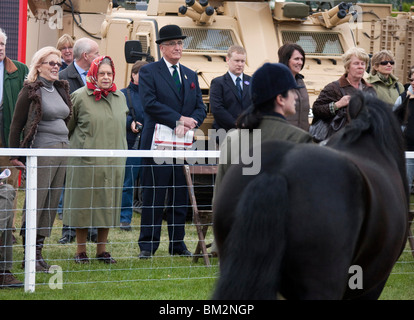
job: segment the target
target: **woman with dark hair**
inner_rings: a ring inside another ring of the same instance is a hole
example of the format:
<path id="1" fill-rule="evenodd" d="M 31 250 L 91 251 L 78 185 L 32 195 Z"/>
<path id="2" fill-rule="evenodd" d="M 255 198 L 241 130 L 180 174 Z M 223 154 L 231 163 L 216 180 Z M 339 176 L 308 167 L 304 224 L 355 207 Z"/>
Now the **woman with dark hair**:
<path id="1" fill-rule="evenodd" d="M 88 263 L 89 259 L 86 253 L 86 244 L 88 227 L 94 227 L 98 229 L 97 239 L 96 258 L 105 263 L 117 263 L 106 250 L 106 244 L 110 227 L 119 226 L 125 163 L 125 158 L 109 157 L 71 157 L 68 161 L 69 165 L 66 176 L 63 223 L 76 228 L 77 250 L 75 257 L 75 263 Z M 107 56 L 94 58 L 87 75 L 87 85 L 73 92 L 71 96 L 73 107 L 73 116 L 68 125 L 70 141 L 70 147 L 74 149 L 127 149 L 126 134 L 126 117 L 129 112 L 124 94 L 116 88 L 114 81 L 115 71 L 112 59 Z"/>
<path id="2" fill-rule="evenodd" d="M 251 148 L 257 146 L 265 141 L 277 139 L 299 143 L 311 143 L 313 138 L 305 131 L 289 123 L 285 118 L 296 113 L 295 105 L 297 97 L 296 90 L 299 88 L 288 67 L 280 63 L 266 63 L 253 74 L 251 84 L 251 95 L 252 105 L 239 116 L 236 125 L 238 129 L 228 133 L 224 142 L 221 147 L 220 163 L 216 180 L 215 191 L 231 163 L 240 163 L 240 156 Z M 243 138 L 242 129 L 249 129 L 250 141 L 240 141 Z"/>
<path id="3" fill-rule="evenodd" d="M 304 80 L 304 76 L 300 73 L 303 68 L 305 64 L 305 53 L 301 46 L 297 44 L 293 43 L 287 43 L 280 47 L 278 51 L 279 62 L 287 66 L 290 70 L 297 83 L 300 88 L 295 90 L 297 94 L 296 105 L 296 113 L 292 115 L 287 116 L 286 118 L 288 122 L 303 129 L 303 130 L 308 131 L 309 129 L 309 113 L 310 107 L 309 96 L 305 84 Z"/>

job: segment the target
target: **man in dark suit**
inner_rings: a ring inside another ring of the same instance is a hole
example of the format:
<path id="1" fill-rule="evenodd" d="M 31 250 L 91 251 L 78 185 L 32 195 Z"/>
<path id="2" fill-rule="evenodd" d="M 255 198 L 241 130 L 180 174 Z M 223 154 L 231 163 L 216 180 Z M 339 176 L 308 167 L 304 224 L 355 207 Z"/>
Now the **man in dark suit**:
<path id="1" fill-rule="evenodd" d="M 76 41 L 73 49 L 74 61 L 66 68 L 59 73 L 59 79 L 63 79 L 69 81 L 69 88 L 71 93 L 82 87 L 86 84 L 86 76 L 92 62 L 95 58 L 99 56 L 99 46 L 95 41 L 88 38 L 81 38 Z"/>
<path id="2" fill-rule="evenodd" d="M 227 131 L 236 127 L 236 119 L 244 110 L 248 108 L 251 103 L 250 94 L 250 85 L 251 77 L 243 73 L 244 71 L 246 60 L 246 52 L 244 48 L 238 45 L 233 45 L 228 50 L 226 59 L 228 66 L 228 71 L 227 73 L 212 80 L 210 90 L 210 107 L 214 117 L 213 128 L 218 129 L 222 128 Z"/>
<path id="3" fill-rule="evenodd" d="M 160 29 L 157 43 L 163 56 L 158 62 L 151 63 L 142 67 L 139 72 L 141 101 L 144 109 L 144 118 L 145 124 L 141 139 L 141 150 L 151 150 L 155 124 L 159 123 L 174 129 L 178 136 L 183 135 L 189 130 L 200 126 L 206 116 L 206 108 L 203 102 L 197 74 L 179 63 L 183 48 L 183 39 L 187 38 L 182 33 L 181 28 L 175 25 L 166 25 Z M 138 243 L 141 251 L 139 255 L 140 258 L 150 258 L 155 252 L 159 245 L 163 212 L 166 193 L 168 197 L 166 210 L 169 238 L 169 253 L 184 256 L 191 256 L 184 242 L 188 196 L 186 183 L 182 165 L 155 164 L 154 159 L 143 158 L 143 206 L 141 218 L 141 231 Z"/>
<path id="4" fill-rule="evenodd" d="M 71 93 L 86 85 L 86 76 L 92 62 L 95 58 L 99 56 L 99 46 L 95 41 L 88 38 L 80 38 L 74 43 L 73 52 L 74 60 L 63 70 L 59 72 L 59 80 L 67 80 L 69 84 L 69 92 Z M 63 225 L 62 232 L 62 238 L 58 241 L 62 244 L 73 242 L 76 236 L 76 230 L 67 226 Z M 88 231 L 88 238 L 96 243 L 97 236 L 97 232 L 96 228 L 90 228 Z M 63 195 L 63 190 L 62 195 L 58 210 L 59 215 L 64 214 L 62 213 Z"/>

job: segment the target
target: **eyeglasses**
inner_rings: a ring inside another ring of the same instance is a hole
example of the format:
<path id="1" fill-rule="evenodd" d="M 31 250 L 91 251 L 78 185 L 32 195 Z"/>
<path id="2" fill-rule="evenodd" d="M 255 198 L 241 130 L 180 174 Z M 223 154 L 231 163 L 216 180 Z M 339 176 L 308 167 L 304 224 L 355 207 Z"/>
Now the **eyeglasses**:
<path id="1" fill-rule="evenodd" d="M 177 45 L 181 47 L 182 45 L 183 47 L 183 41 L 172 41 L 170 42 L 163 42 L 162 45 L 175 47 Z"/>
<path id="2" fill-rule="evenodd" d="M 387 64 L 390 63 L 392 65 L 396 64 L 395 63 L 395 61 L 381 61 L 379 64 L 383 66 L 389 65 Z"/>
<path id="3" fill-rule="evenodd" d="M 44 62 L 41 64 L 48 64 L 52 67 L 54 67 L 56 64 L 59 68 L 63 65 L 61 63 L 52 61 L 47 61 L 49 62 Z"/>
<path id="4" fill-rule="evenodd" d="M 72 47 L 63 47 L 60 49 L 61 51 L 66 50 L 71 50 L 74 48 Z"/>

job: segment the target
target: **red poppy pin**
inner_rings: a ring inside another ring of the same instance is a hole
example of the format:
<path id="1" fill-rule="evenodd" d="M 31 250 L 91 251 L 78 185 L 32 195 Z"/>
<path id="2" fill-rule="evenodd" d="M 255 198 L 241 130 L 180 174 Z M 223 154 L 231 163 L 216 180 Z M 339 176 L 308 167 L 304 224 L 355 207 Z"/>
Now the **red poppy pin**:
<path id="1" fill-rule="evenodd" d="M 195 85 L 193 81 L 190 85 L 191 90 L 192 89 L 195 89 Z"/>

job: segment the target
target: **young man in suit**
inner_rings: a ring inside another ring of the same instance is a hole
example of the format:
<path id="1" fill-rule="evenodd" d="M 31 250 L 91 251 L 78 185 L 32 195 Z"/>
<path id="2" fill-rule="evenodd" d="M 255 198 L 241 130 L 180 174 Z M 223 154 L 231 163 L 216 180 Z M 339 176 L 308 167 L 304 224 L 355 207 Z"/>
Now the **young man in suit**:
<path id="1" fill-rule="evenodd" d="M 151 150 L 155 124 L 159 123 L 174 129 L 178 136 L 183 135 L 189 130 L 200 126 L 206 116 L 206 108 L 203 102 L 197 74 L 179 63 L 183 49 L 183 39 L 187 38 L 182 33 L 181 28 L 175 25 L 166 25 L 160 29 L 157 43 L 163 56 L 158 62 L 151 63 L 142 67 L 139 72 L 141 101 L 144 109 L 144 118 L 145 124 L 141 139 L 141 150 Z M 167 196 L 166 213 L 167 217 L 169 238 L 169 253 L 173 255 L 191 256 L 184 242 L 188 198 L 187 187 L 182 165 L 156 164 L 153 158 L 143 158 L 143 175 L 142 179 L 143 193 L 143 206 L 141 218 L 141 231 L 138 243 L 141 251 L 139 255 L 140 258 L 150 258 L 159 247 L 161 228 L 166 192 Z"/>
<path id="2" fill-rule="evenodd" d="M 227 73 L 212 80 L 210 90 L 210 107 L 214 117 L 213 128 L 218 129 L 222 128 L 227 131 L 236 127 L 236 120 L 241 113 L 248 108 L 251 103 L 250 94 L 250 85 L 251 77 L 243 73 L 246 62 L 246 52 L 244 48 L 238 45 L 233 45 L 228 50 L 226 61 L 228 65 L 228 71 Z"/>

